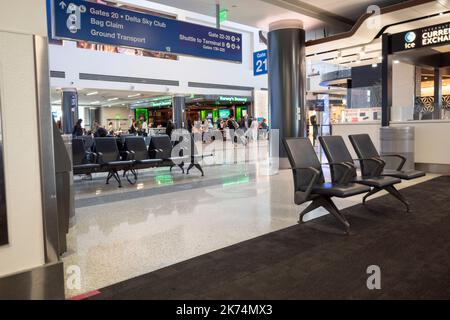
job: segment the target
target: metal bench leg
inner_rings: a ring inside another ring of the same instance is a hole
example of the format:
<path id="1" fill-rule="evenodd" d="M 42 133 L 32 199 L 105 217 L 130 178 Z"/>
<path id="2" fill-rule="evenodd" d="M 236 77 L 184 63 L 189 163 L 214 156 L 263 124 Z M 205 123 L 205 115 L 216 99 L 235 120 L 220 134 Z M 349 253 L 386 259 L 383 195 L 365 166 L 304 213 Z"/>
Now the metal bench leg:
<path id="1" fill-rule="evenodd" d="M 347 220 L 334 203 L 331 198 L 325 198 L 326 202 L 327 202 L 327 206 L 325 206 L 325 210 L 326 209 L 338 219 L 344 226 L 346 230 L 346 234 L 349 235 L 350 233 L 350 224 Z"/>
<path id="2" fill-rule="evenodd" d="M 197 168 L 201 173 L 202 178 L 204 176 L 204 172 L 201 166 L 199 165 L 201 164 L 191 163 L 190 164 L 186 172 L 186 174 L 189 174 L 189 172 L 192 168 L 196 167 L 194 168 Z"/>
<path id="3" fill-rule="evenodd" d="M 117 171 L 116 170 L 112 170 L 110 173 L 111 176 L 109 177 L 107 181 L 109 182 L 109 180 L 111 177 L 115 177 L 113 178 L 118 182 L 119 186 L 119 188 L 122 188 L 121 180 L 119 175 Z"/>
<path id="4" fill-rule="evenodd" d="M 406 207 L 408 213 L 411 212 L 409 203 L 399 191 L 393 186 L 389 186 L 384 189 L 387 191 L 393 196 L 403 203 Z"/>
<path id="5" fill-rule="evenodd" d="M 299 215 L 299 218 L 298 223 L 304 223 L 304 221 L 303 219 L 305 215 L 314 210 L 320 207 L 322 207 L 327 204 L 326 203 L 323 197 L 321 197 L 314 199 L 308 206 L 308 207 L 303 210 Z"/>
<path id="6" fill-rule="evenodd" d="M 321 197 L 314 199 L 310 205 L 304 210 L 300 213 L 299 223 L 303 223 L 303 217 L 308 213 L 320 207 L 322 207 L 328 211 L 330 213 L 340 222 L 344 225 L 346 234 L 350 234 L 350 225 L 349 223 L 334 203 L 331 198 L 327 197 Z"/>
<path id="7" fill-rule="evenodd" d="M 366 203 L 366 199 L 370 196 L 371 196 L 383 190 L 379 188 L 375 188 L 375 187 L 363 197 L 363 202 L 361 203 L 365 204 Z"/>
<path id="8" fill-rule="evenodd" d="M 109 171 L 108 174 L 106 181 L 106 184 L 109 184 L 109 182 L 113 175 L 112 171 Z"/>

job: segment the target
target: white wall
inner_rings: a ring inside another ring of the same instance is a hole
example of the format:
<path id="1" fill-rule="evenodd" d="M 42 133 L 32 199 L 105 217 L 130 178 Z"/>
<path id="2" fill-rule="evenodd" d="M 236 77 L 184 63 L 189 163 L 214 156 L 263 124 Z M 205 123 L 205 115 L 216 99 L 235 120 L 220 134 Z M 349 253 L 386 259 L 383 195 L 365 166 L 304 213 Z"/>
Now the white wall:
<path id="1" fill-rule="evenodd" d="M 349 140 L 347 135 L 356 134 L 369 134 L 374 144 L 378 151 L 380 151 L 380 126 L 381 126 L 380 122 L 361 122 L 363 123 L 341 124 L 333 124 L 332 129 L 334 135 L 339 135 L 343 137 L 346 143 L 347 147 L 350 151 L 354 159 L 358 158 Z"/>
<path id="2" fill-rule="evenodd" d="M 33 45 L 32 35 L 5 32 L 2 30 L 15 31 L 22 33 L 38 33 L 45 34 L 46 25 L 45 12 L 45 1 L 36 0 L 28 1 L 14 1 L 0 0 L 0 87 L 4 150 L 4 158 L 7 204 L 7 213 L 10 244 L 5 246 L 0 246 L 0 277 L 9 274 L 35 267 L 44 264 L 43 222 L 42 213 L 39 161 L 36 98 Z"/>
<path id="3" fill-rule="evenodd" d="M 225 22 L 222 29 L 242 33 L 243 55 L 243 60 L 242 64 L 213 60 L 184 56 L 180 56 L 178 61 L 146 57 L 140 57 L 81 49 L 76 48 L 75 42 L 66 42 L 65 46 L 50 45 L 50 69 L 56 71 L 66 71 L 66 79 L 51 79 L 52 87 L 70 87 L 127 90 L 134 86 L 136 91 L 167 92 L 189 94 L 213 94 L 250 95 L 251 92 L 236 90 L 200 89 L 188 87 L 188 82 L 199 82 L 251 87 L 256 89 L 267 88 L 267 76 L 253 77 L 253 51 L 264 50 L 265 46 L 259 43 L 258 29 L 231 22 Z M 173 80 L 180 81 L 180 87 L 169 87 L 158 85 L 150 85 L 79 80 L 79 73 L 88 73 L 149 78 Z M 125 0 L 121 3 L 129 3 L 135 6 L 146 8 L 154 11 L 168 13 L 177 15 L 178 19 L 194 23 L 212 26 L 216 25 L 214 18 L 142 0 Z"/>
<path id="4" fill-rule="evenodd" d="M 414 111 L 415 83 L 415 66 L 404 63 L 399 63 L 397 64 L 393 64 L 393 71 L 392 88 L 393 92 L 392 97 L 392 102 L 391 117 L 392 121 L 405 121 L 413 119 Z"/>
<path id="5" fill-rule="evenodd" d="M 120 125 L 122 130 L 127 130 L 130 124 L 129 115 L 134 113 L 127 107 L 102 107 L 100 110 L 100 125 L 108 129 L 108 124 L 111 120 L 113 123 L 114 129 L 118 130 Z M 122 121 L 116 121 L 117 118 Z"/>
<path id="6" fill-rule="evenodd" d="M 395 127 L 402 126 L 411 126 L 415 128 L 415 163 L 438 164 L 445 164 L 450 165 L 450 121 L 440 120 L 429 121 L 423 120 L 421 121 L 395 122 L 391 123 L 391 126 Z"/>

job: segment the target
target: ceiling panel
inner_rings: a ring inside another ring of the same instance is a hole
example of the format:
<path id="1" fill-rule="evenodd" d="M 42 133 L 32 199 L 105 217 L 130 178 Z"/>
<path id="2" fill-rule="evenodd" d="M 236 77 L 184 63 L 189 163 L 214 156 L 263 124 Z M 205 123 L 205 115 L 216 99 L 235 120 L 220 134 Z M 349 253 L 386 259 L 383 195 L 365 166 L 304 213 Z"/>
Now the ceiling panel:
<path id="1" fill-rule="evenodd" d="M 78 102 L 80 106 L 90 106 L 94 107 L 101 106 L 121 106 L 126 107 L 130 104 L 156 96 L 167 96 L 167 93 L 147 92 L 127 91 L 109 90 L 87 89 L 78 89 Z M 57 88 L 51 88 L 51 102 L 55 105 L 61 104 L 61 89 Z"/>

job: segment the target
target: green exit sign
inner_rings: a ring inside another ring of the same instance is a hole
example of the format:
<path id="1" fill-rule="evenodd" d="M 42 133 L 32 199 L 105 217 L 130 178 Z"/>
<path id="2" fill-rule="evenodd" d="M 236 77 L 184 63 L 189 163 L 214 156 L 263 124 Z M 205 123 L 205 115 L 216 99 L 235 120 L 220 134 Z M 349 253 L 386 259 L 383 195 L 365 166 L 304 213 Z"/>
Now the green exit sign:
<path id="1" fill-rule="evenodd" d="M 228 16 L 228 10 L 226 9 L 222 9 L 224 10 L 220 10 L 219 17 L 220 22 L 223 22 L 227 20 Z"/>

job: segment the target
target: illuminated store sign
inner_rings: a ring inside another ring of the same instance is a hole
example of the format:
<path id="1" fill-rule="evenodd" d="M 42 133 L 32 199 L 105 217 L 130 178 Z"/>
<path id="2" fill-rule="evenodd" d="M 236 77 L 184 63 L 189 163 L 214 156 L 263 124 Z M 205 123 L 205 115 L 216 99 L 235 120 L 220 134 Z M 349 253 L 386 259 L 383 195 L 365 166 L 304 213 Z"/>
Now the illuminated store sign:
<path id="1" fill-rule="evenodd" d="M 392 46 L 392 52 L 404 51 L 405 50 L 420 48 L 430 46 L 444 45 L 450 43 L 450 23 L 444 23 L 446 24 L 441 24 L 427 27 L 396 34 L 391 36 Z"/>
<path id="2" fill-rule="evenodd" d="M 220 96 L 218 100 L 221 102 L 241 103 L 245 103 L 248 102 L 248 98 L 246 97 L 227 96 L 226 96 Z"/>
<path id="3" fill-rule="evenodd" d="M 143 101 L 140 101 L 135 104 L 131 104 L 131 108 L 149 108 L 153 107 L 154 108 L 171 106 L 172 104 L 172 97 L 170 96 L 161 96 L 163 97 L 158 97 L 147 99 Z"/>

